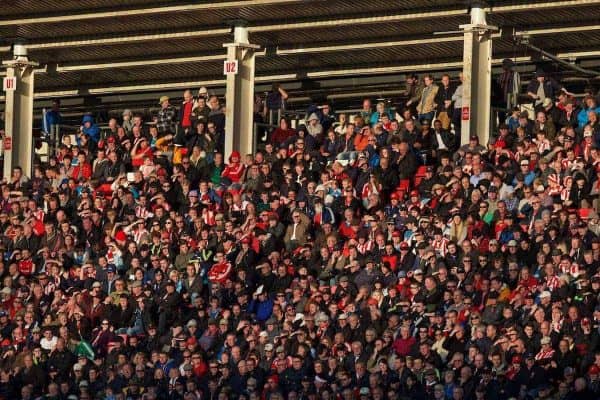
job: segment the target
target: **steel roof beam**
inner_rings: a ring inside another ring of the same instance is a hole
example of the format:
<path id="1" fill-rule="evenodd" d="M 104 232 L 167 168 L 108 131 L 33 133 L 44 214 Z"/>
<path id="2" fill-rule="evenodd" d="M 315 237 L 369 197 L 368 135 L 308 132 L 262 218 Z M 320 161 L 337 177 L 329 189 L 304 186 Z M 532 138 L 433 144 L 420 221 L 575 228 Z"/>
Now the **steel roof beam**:
<path id="1" fill-rule="evenodd" d="M 585 25 L 581 26 L 559 27 L 544 29 L 535 29 L 520 31 L 518 31 L 514 34 L 518 36 L 528 35 L 532 36 L 539 35 L 560 34 L 567 33 L 571 33 L 586 32 L 591 31 L 600 30 L 600 25 Z"/>
<path id="2" fill-rule="evenodd" d="M 62 65 L 57 66 L 56 71 L 60 73 L 69 72 L 101 70 L 117 68 L 122 68 L 148 66 L 191 63 L 208 62 L 226 59 L 226 54 L 215 54 L 213 55 L 208 55 L 192 57 L 179 57 L 156 59 L 151 59 L 104 63 L 69 65 Z"/>
<path id="3" fill-rule="evenodd" d="M 543 10 L 568 7 L 572 8 L 575 7 L 582 7 L 600 5 L 600 0 L 567 0 L 563 1 L 551 1 L 540 3 L 531 3 L 494 6 L 486 8 L 486 12 L 491 14 L 508 13 L 513 12 L 528 11 Z"/>
<path id="4" fill-rule="evenodd" d="M 462 41 L 464 36 L 460 36 L 438 37 L 433 38 L 395 41 L 379 41 L 368 43 L 349 44 L 337 45 L 325 45 L 310 47 L 301 47 L 285 49 L 277 48 L 277 54 L 282 55 L 333 52 L 338 51 L 354 51 L 367 49 L 408 46 L 426 44 L 447 42 Z"/>
<path id="5" fill-rule="evenodd" d="M 113 18 L 132 17 L 158 14 L 216 10 L 234 8 L 241 8 L 255 6 L 274 6 L 305 2 L 307 0 L 239 0 L 235 1 L 211 2 L 198 4 L 197 2 L 181 5 L 150 7 L 136 8 L 121 10 L 102 11 L 51 16 L 25 17 L 18 18 L 18 16 L 0 20 L 0 26 L 16 26 L 32 24 L 38 24 L 59 23 L 99 19 Z"/>
<path id="6" fill-rule="evenodd" d="M 231 28 L 221 28 L 219 29 L 198 30 L 161 33 L 153 33 L 133 35 L 113 37 L 96 38 L 69 40 L 65 41 L 40 43 L 26 43 L 25 48 L 32 50 L 42 50 L 60 48 L 95 46 L 104 46 L 126 44 L 162 40 L 187 39 L 227 35 L 231 32 Z"/>

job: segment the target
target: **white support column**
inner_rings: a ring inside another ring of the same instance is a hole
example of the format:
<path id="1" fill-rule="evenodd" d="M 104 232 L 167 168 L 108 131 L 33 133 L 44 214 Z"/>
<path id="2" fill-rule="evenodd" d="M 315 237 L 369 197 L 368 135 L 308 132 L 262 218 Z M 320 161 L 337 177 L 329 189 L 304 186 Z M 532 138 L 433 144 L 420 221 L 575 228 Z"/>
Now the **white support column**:
<path id="1" fill-rule="evenodd" d="M 248 30 L 246 26 L 239 24 L 234 27 L 234 43 L 224 44 L 227 49 L 227 62 L 237 62 L 237 67 L 234 72 L 223 71 L 226 75 L 226 113 L 225 136 L 225 160 L 229 157 L 232 151 L 240 151 L 242 158 L 246 154 L 253 153 L 255 145 L 253 125 L 254 93 L 255 63 L 255 51 L 259 46 L 250 44 L 248 38 Z"/>
<path id="2" fill-rule="evenodd" d="M 461 119 L 461 144 L 468 144 L 470 135 L 478 135 L 480 145 L 486 146 L 489 140 L 490 132 L 491 107 L 492 35 L 499 28 L 486 24 L 485 11 L 482 5 L 473 5 L 471 11 L 471 24 L 459 26 L 464 31 L 463 76 L 463 93 Z"/>
<path id="3" fill-rule="evenodd" d="M 33 157 L 33 136 L 32 132 L 33 124 L 34 75 L 34 70 L 39 64 L 28 60 L 26 48 L 22 45 L 17 44 L 13 46 L 13 60 L 2 62 L 7 68 L 7 79 L 14 79 L 7 89 L 5 95 L 5 125 L 4 158 L 3 176 L 6 180 L 10 180 L 12 169 L 17 166 L 21 167 L 24 175 L 31 177 Z"/>

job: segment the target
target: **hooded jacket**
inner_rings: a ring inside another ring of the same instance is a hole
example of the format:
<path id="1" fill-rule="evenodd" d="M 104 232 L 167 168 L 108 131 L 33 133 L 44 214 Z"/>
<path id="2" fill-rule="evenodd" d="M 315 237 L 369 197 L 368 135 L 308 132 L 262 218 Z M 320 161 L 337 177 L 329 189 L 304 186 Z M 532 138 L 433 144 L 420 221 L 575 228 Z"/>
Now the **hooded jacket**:
<path id="1" fill-rule="evenodd" d="M 82 132 L 86 135 L 93 141 L 97 144 L 100 138 L 100 131 L 99 127 L 95 124 L 92 116 L 90 115 L 85 115 L 82 120 Z M 89 128 L 86 128 L 85 125 L 88 121 L 91 124 Z"/>

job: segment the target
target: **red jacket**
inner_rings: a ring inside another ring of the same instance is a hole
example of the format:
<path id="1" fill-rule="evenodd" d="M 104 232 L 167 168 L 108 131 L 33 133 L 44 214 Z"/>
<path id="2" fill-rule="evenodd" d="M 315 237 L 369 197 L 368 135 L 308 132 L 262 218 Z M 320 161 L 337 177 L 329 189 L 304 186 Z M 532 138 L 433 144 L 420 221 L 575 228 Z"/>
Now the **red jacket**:
<path id="1" fill-rule="evenodd" d="M 222 284 L 226 282 L 232 270 L 231 264 L 227 262 L 217 263 L 212 266 L 208 273 L 209 280 L 213 283 L 218 283 Z"/>
<path id="2" fill-rule="evenodd" d="M 403 338 L 399 337 L 394 341 L 392 346 L 398 355 L 401 355 L 406 356 L 410 354 L 412 347 L 416 342 L 416 339 L 411 336 L 406 339 L 401 339 Z"/>
<path id="3" fill-rule="evenodd" d="M 233 164 L 228 164 L 223 171 L 221 175 L 224 178 L 228 178 L 233 183 L 238 183 L 243 175 L 245 167 L 242 163 L 235 163 Z"/>
<path id="4" fill-rule="evenodd" d="M 85 163 L 82 165 L 78 165 L 73 168 L 72 176 L 71 177 L 76 180 L 77 180 L 81 177 L 82 177 L 87 180 L 92 177 L 92 167 L 89 163 Z"/>

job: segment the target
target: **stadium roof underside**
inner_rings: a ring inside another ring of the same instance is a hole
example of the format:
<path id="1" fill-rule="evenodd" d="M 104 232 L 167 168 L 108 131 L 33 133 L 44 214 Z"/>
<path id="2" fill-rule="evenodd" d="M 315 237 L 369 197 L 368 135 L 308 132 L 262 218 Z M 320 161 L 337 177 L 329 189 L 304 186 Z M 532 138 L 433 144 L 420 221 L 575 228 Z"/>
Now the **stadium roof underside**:
<path id="1" fill-rule="evenodd" d="M 289 82 L 285 86 L 298 91 L 313 87 L 335 89 L 350 87 L 355 91 L 392 88 L 389 82 L 400 82 L 407 71 L 449 71 L 461 69 L 463 46 L 459 25 L 470 23 L 468 2 L 444 0 L 263 0 L 214 1 L 81 0 L 4 0 L 0 28 L 0 59 L 11 59 L 11 44 L 21 40 L 28 49 L 30 59 L 40 63 L 35 92 L 39 104 L 52 97 L 73 98 L 112 96 L 113 100 L 126 102 L 122 96 L 133 93 L 154 99 L 153 93 L 205 85 L 219 91 L 224 87 L 223 64 L 226 51 L 222 45 L 232 41 L 231 25 L 234 20 L 244 20 L 249 28 L 250 42 L 261 46 L 256 62 L 257 84 L 265 87 L 273 81 Z M 487 1 L 488 23 L 501 28 L 493 44 L 494 64 L 498 66 L 503 58 L 513 58 L 525 74 L 530 73 L 542 59 L 534 52 L 515 42 L 515 34 L 528 34 L 530 43 L 577 65 L 592 69 L 600 64 L 600 0 L 530 1 L 497 1 Z M 577 75 L 562 66 L 556 71 L 570 78 Z"/>

